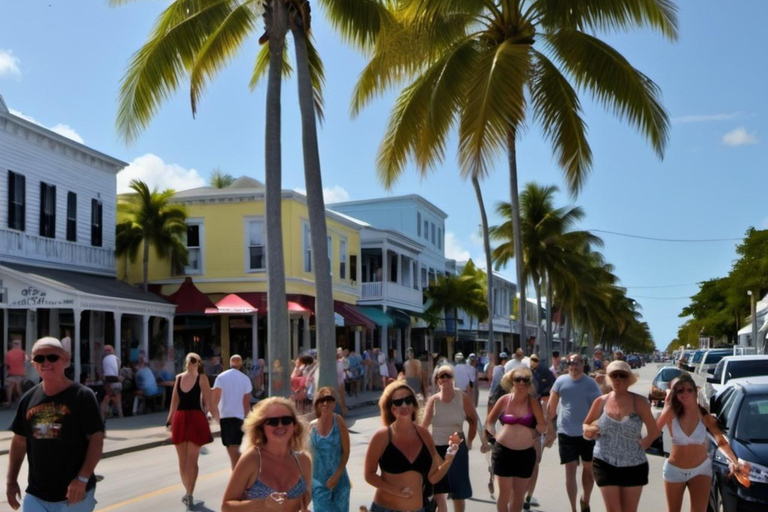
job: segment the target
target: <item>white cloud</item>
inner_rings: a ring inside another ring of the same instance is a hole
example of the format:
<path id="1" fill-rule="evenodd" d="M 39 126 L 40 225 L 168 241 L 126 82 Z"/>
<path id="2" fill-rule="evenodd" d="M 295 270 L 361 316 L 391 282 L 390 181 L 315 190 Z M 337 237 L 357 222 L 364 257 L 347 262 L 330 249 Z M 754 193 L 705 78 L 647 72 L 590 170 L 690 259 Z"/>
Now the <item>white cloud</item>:
<path id="1" fill-rule="evenodd" d="M 117 193 L 131 192 L 129 185 L 133 179 L 141 180 L 149 185 L 150 189 L 156 188 L 159 190 L 172 189 L 177 191 L 205 186 L 207 182 L 196 169 L 186 169 L 177 164 L 168 164 L 156 155 L 149 153 L 136 158 L 117 175 Z"/>
<path id="2" fill-rule="evenodd" d="M 460 242 L 456 238 L 455 234 L 452 232 L 445 232 L 445 254 L 446 258 L 453 259 L 459 261 L 465 261 L 470 259 L 471 255 L 469 251 L 463 248 Z"/>
<path id="3" fill-rule="evenodd" d="M 696 123 L 722 121 L 730 120 L 740 116 L 742 112 L 736 112 L 732 113 L 727 113 L 703 115 L 688 115 L 672 118 L 672 123 L 675 124 Z"/>
<path id="4" fill-rule="evenodd" d="M 482 228 L 479 226 L 477 231 L 472 231 L 470 234 L 470 243 L 475 246 L 483 247 L 484 243 L 484 238 L 482 232 Z"/>
<path id="5" fill-rule="evenodd" d="M 14 56 L 11 50 L 0 49 L 0 76 L 7 75 L 20 77 L 21 73 L 19 66 L 20 60 Z"/>
<path id="6" fill-rule="evenodd" d="M 350 194 L 342 187 L 337 185 L 332 187 L 326 188 L 323 189 L 323 195 L 325 204 L 329 204 L 347 201 L 350 199 Z M 302 188 L 295 188 L 294 190 L 306 196 L 306 189 Z"/>
<path id="7" fill-rule="evenodd" d="M 38 125 L 81 144 L 85 144 L 83 138 L 72 128 L 68 125 L 61 123 L 59 123 L 52 127 L 47 126 L 44 124 L 31 117 L 13 109 L 9 109 L 10 113 L 27 121 Z"/>
<path id="8" fill-rule="evenodd" d="M 754 144 L 758 143 L 758 139 L 754 133 L 748 133 L 745 127 L 740 127 L 727 133 L 723 137 L 722 142 L 729 146 L 737 146 Z"/>

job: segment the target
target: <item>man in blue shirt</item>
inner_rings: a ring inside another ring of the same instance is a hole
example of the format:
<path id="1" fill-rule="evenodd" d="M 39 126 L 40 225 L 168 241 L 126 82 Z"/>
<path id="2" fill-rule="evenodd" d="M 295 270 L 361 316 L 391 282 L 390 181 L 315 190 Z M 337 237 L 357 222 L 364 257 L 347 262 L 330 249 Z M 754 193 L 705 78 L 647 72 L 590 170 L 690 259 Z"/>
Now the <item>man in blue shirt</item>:
<path id="1" fill-rule="evenodd" d="M 591 493 L 594 485 L 594 478 L 592 472 L 592 454 L 595 442 L 583 438 L 583 423 L 594 400 L 603 395 L 595 380 L 584 373 L 584 361 L 580 354 L 571 354 L 568 358 L 568 374 L 558 377 L 551 390 L 547 415 L 549 424 L 546 446 L 551 447 L 554 441 L 554 419 L 560 408 L 557 418 L 558 445 L 561 464 L 565 465 L 566 479 L 566 489 L 571 505 L 572 512 L 577 512 L 576 501 L 578 490 L 576 474 L 580 458 L 583 464 L 582 477 L 583 496 L 580 501 L 581 512 L 588 512 Z"/>

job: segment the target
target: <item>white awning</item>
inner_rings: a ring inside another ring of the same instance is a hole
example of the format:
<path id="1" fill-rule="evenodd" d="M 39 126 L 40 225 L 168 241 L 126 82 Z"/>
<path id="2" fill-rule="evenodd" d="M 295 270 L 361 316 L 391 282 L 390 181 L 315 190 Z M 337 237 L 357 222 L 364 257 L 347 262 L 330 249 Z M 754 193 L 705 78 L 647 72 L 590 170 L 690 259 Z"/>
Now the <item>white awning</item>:
<path id="1" fill-rule="evenodd" d="M 738 331 L 738 335 L 748 335 L 752 333 L 752 328 L 751 324 L 748 325 L 742 328 Z"/>

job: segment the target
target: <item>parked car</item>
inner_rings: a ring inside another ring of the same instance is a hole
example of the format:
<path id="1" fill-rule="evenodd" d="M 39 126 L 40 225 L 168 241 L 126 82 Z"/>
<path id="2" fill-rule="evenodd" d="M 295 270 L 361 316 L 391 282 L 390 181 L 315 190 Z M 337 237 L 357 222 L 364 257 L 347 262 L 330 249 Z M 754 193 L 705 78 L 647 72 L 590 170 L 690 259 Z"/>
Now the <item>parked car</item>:
<path id="1" fill-rule="evenodd" d="M 658 370 L 651 384 L 648 398 L 652 405 L 655 404 L 662 407 L 671 382 L 675 378 L 681 374 L 683 370 L 673 366 L 665 366 Z"/>
<path id="2" fill-rule="evenodd" d="M 717 450 L 713 440 L 713 476 L 707 512 L 762 512 L 768 509 L 768 376 L 731 379 L 728 386 L 713 399 L 713 407 L 718 424 L 723 432 L 736 456 L 750 464 L 751 468 L 749 476 L 750 484 L 748 488 L 741 484 L 733 477 L 729 477 L 728 462 L 723 453 Z"/>
<path id="3" fill-rule="evenodd" d="M 768 355 L 751 355 L 749 356 L 728 356 L 723 358 L 716 366 L 712 376 L 707 377 L 705 382 L 700 388 L 698 393 L 699 403 L 703 406 L 711 409 L 711 398 L 716 395 L 725 387 L 727 382 L 731 379 L 764 375 L 768 375 Z"/>
<path id="4" fill-rule="evenodd" d="M 732 348 L 721 348 L 719 349 L 711 349 L 705 352 L 700 362 L 696 367 L 695 372 L 701 376 L 705 377 L 712 373 L 719 361 L 724 357 L 734 355 Z"/>
<path id="5" fill-rule="evenodd" d="M 676 357 L 675 364 L 682 369 L 686 369 L 689 361 L 693 354 L 695 350 L 684 350 Z"/>
<path id="6" fill-rule="evenodd" d="M 632 369 L 640 368 L 642 366 L 641 363 L 639 356 L 632 354 L 631 354 L 626 357 L 626 361 Z"/>

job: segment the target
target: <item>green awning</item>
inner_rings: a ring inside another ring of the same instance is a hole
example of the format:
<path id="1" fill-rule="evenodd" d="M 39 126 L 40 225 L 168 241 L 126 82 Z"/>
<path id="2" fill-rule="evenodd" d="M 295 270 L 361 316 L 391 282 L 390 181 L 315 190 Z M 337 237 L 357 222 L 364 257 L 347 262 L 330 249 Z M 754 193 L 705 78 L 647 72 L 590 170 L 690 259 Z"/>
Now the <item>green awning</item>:
<path id="1" fill-rule="evenodd" d="M 370 307 L 358 307 L 357 308 L 359 312 L 363 314 L 380 327 L 392 327 L 394 323 L 393 319 L 384 312 L 376 308 Z"/>
<path id="2" fill-rule="evenodd" d="M 411 323 L 411 318 L 409 314 L 399 309 L 390 307 L 388 308 L 386 313 L 393 321 L 395 325 L 399 328 L 405 329 L 409 327 Z"/>

